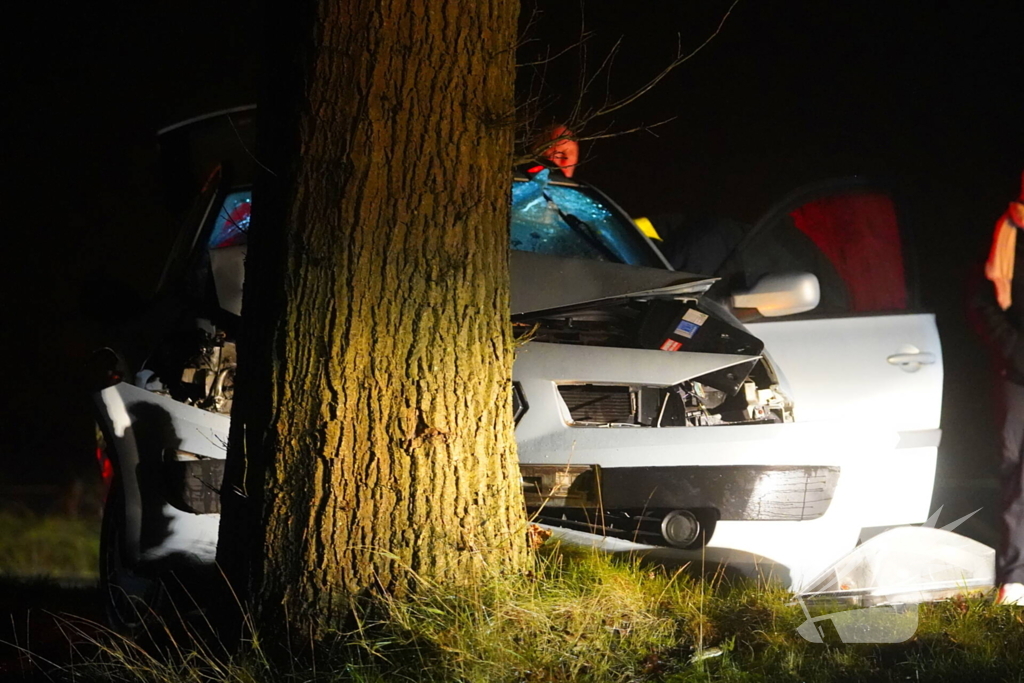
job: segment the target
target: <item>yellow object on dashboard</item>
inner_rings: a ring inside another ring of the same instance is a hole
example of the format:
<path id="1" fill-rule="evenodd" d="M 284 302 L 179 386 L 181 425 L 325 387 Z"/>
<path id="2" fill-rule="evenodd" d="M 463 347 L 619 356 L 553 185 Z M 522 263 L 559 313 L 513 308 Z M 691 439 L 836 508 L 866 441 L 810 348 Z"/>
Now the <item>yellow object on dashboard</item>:
<path id="1" fill-rule="evenodd" d="M 650 238 L 661 241 L 662 239 L 649 219 L 645 217 L 641 217 L 633 219 L 635 223 L 643 233 Z"/>

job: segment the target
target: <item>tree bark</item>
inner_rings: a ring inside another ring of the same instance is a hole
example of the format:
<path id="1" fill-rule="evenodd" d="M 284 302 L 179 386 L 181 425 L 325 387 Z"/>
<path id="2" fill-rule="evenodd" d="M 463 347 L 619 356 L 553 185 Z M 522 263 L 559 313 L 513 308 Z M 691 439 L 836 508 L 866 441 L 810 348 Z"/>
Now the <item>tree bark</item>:
<path id="1" fill-rule="evenodd" d="M 254 191 L 237 385 L 218 557 L 236 581 L 245 576 L 261 624 L 282 619 L 335 628 L 346 618 L 354 597 L 379 589 L 400 593 L 411 588 L 413 575 L 454 583 L 473 581 L 492 568 L 517 568 L 525 557 L 523 512 L 510 407 L 512 344 L 509 320 L 508 241 L 510 170 L 513 151 L 513 62 L 518 3 L 514 0 L 333 0 L 281 6 L 267 63 L 268 87 L 260 102 L 260 160 L 269 170 Z"/>

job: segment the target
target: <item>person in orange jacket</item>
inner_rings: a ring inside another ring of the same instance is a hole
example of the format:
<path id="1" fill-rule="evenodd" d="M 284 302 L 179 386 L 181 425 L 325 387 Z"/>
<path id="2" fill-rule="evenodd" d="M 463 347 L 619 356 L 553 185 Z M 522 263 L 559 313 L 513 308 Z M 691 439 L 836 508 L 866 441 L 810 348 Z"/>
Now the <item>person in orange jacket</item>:
<path id="1" fill-rule="evenodd" d="M 998 351 L 1003 361 L 1003 378 L 1002 387 L 1005 406 L 1002 428 L 1002 448 L 1000 474 L 1002 494 L 1001 505 L 1002 537 L 996 557 L 996 579 L 999 584 L 996 602 L 1000 604 L 1024 604 L 1024 461 L 1021 454 L 1024 449 L 1024 264 L 1024 239 L 1020 238 L 1019 231 L 1024 229 L 1024 174 L 1020 197 L 1012 202 L 996 224 L 990 253 L 985 266 L 985 276 L 993 284 L 974 300 L 974 308 L 987 335 Z"/>

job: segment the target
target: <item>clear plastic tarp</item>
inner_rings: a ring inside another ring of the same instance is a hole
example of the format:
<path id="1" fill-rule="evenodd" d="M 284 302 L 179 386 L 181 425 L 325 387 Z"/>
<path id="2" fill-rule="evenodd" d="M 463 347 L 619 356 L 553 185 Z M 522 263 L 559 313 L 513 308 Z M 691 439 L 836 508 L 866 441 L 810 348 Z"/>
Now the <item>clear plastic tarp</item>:
<path id="1" fill-rule="evenodd" d="M 986 591 L 994 586 L 994 549 L 948 530 L 922 526 L 907 526 L 890 529 L 862 543 L 808 582 L 801 578 L 803 567 L 812 563 L 814 554 L 787 562 L 727 547 L 711 547 L 689 550 L 643 545 L 624 540 L 550 526 L 555 541 L 596 548 L 609 553 L 634 555 L 670 566 L 689 566 L 759 579 L 776 580 L 797 593 L 796 597 L 808 607 L 831 606 L 863 607 L 910 604 L 942 600 L 959 594 Z"/>
<path id="2" fill-rule="evenodd" d="M 994 550 L 979 542 L 947 530 L 921 526 L 890 529 L 864 542 L 809 584 L 799 596 L 804 601 L 831 600 L 866 606 L 916 603 L 940 600 L 961 593 L 987 590 L 994 585 Z"/>

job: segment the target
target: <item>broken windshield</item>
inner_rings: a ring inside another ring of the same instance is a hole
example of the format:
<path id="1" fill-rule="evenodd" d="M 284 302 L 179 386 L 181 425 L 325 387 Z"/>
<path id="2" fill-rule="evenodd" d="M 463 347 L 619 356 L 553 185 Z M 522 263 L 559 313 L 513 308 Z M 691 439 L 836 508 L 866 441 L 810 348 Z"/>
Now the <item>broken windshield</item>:
<path id="1" fill-rule="evenodd" d="M 597 193 L 580 186 L 571 186 L 549 183 L 545 181 L 517 181 L 513 183 L 510 234 L 510 247 L 515 250 L 565 257 L 614 262 L 659 268 L 664 267 L 627 217 L 607 205 Z M 251 190 L 245 189 L 228 193 L 216 217 L 207 245 L 212 250 L 246 243 L 251 210 Z"/>
<path id="2" fill-rule="evenodd" d="M 584 187 L 548 183 L 546 170 L 527 181 L 513 182 L 510 242 L 511 249 L 563 257 L 616 262 L 634 265 L 660 268 L 665 267 L 657 259 L 629 219 L 608 207 L 595 193 L 587 192 Z"/>

